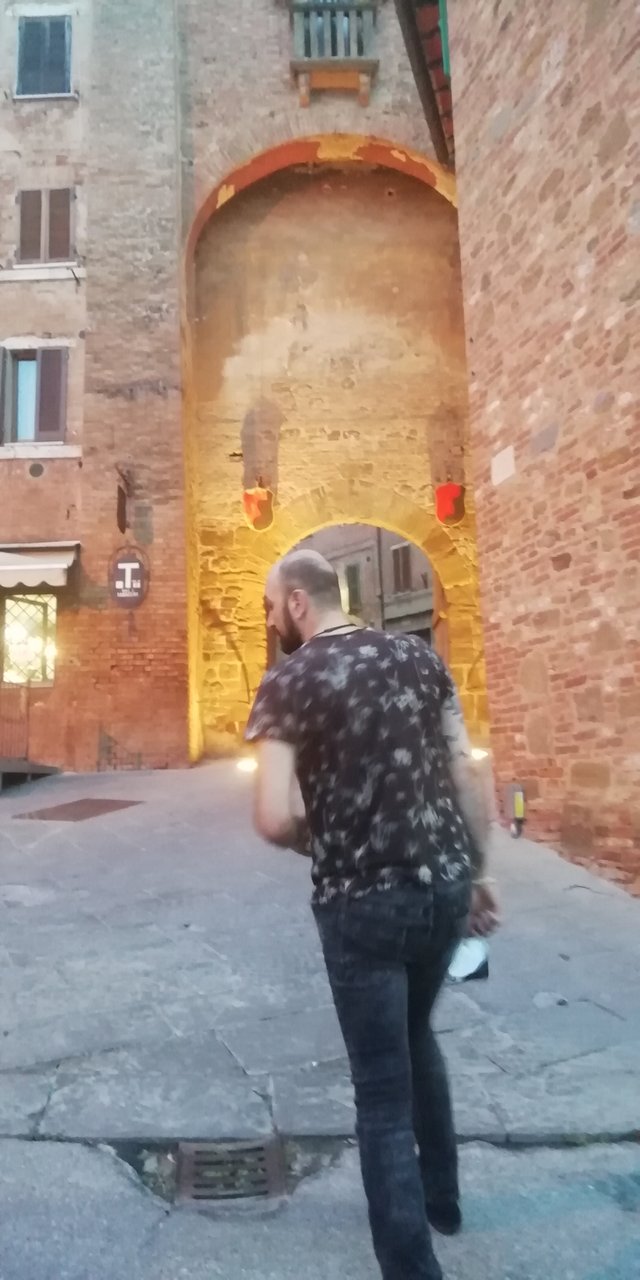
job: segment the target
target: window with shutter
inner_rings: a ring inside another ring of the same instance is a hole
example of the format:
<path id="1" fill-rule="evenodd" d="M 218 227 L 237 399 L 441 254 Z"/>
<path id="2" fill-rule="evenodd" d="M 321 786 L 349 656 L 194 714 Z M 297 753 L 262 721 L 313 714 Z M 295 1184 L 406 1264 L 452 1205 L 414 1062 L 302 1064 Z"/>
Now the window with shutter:
<path id="1" fill-rule="evenodd" d="M 22 17 L 19 23 L 19 45 L 17 93 L 23 96 L 66 94 L 71 93 L 71 18 L 64 16 L 52 17 Z"/>
<path id="2" fill-rule="evenodd" d="M 42 348 L 17 351 L 3 349 L 0 356 L 0 425 L 2 432 L 2 443 L 22 443 L 63 440 L 65 431 L 68 348 Z"/>
<path id="3" fill-rule="evenodd" d="M 411 550 L 409 544 L 405 544 L 393 548 L 392 553 L 394 588 L 394 593 L 403 593 L 411 590 Z"/>
<path id="4" fill-rule="evenodd" d="M 72 193 L 71 189 L 55 189 L 48 191 L 23 191 L 20 195 L 20 235 L 19 258 L 20 262 L 53 262 L 68 261 L 71 256 L 71 225 Z"/>

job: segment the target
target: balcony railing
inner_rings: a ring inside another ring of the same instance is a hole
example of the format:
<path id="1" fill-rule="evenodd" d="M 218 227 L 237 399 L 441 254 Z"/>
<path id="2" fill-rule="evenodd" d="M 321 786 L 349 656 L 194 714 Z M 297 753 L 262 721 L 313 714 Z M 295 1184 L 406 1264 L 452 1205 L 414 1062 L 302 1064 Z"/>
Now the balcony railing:
<path id="1" fill-rule="evenodd" d="M 377 70 L 378 62 L 373 56 L 377 5 L 375 0 L 290 0 L 293 21 L 294 55 L 291 66 L 298 83 L 301 105 L 309 105 L 312 89 L 356 89 L 362 104 L 368 103 L 372 78 Z"/>

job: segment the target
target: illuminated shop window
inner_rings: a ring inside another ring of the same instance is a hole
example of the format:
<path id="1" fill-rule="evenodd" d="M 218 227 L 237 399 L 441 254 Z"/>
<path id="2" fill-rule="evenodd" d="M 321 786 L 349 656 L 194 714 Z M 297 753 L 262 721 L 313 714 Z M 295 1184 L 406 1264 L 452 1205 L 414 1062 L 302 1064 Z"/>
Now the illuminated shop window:
<path id="1" fill-rule="evenodd" d="M 5 597 L 2 606 L 2 679 L 4 683 L 23 684 L 52 683 L 54 677 L 56 652 L 55 639 L 56 613 L 56 598 L 52 595 L 15 595 Z"/>

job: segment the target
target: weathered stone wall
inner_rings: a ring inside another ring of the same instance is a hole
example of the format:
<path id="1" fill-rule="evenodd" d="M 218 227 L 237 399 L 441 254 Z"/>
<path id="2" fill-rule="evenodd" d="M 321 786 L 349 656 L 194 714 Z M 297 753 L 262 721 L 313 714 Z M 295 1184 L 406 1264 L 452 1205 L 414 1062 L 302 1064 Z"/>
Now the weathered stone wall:
<path id="1" fill-rule="evenodd" d="M 446 531 L 435 519 L 429 441 L 439 440 L 438 465 L 446 470 L 445 443 L 452 472 L 461 473 L 465 426 L 466 382 L 455 210 L 441 196 L 418 182 L 392 173 L 329 169 L 312 173 L 285 172 L 264 181 L 228 203 L 209 223 L 196 249 L 191 499 L 198 536 L 203 726 L 207 750 L 226 745 L 241 729 L 266 660 L 262 600 L 265 574 L 275 558 L 316 528 L 340 521 L 375 522 L 422 546 L 441 579 L 448 599 L 452 667 L 462 687 L 466 710 L 476 732 L 486 726 L 471 520 Z M 276 498 L 273 525 L 261 533 L 249 528 L 243 517 L 242 492 L 261 480 L 272 487 Z"/>
<path id="2" fill-rule="evenodd" d="M 183 182 L 183 209 L 186 229 L 216 186 L 231 172 L 259 153 L 304 136 L 330 139 L 333 134 L 379 137 L 430 156 L 434 153 L 392 0 L 381 0 L 377 18 L 375 53 L 381 62 L 368 107 L 360 106 L 355 93 L 317 92 L 308 108 L 302 108 L 289 70 L 293 49 L 291 17 L 287 0 L 215 0 L 215 10 L 208 0 L 176 0 L 180 30 Z"/>
<path id="3" fill-rule="evenodd" d="M 471 387 L 471 419 L 493 742 L 499 783 L 524 780 L 532 830 L 580 855 L 632 857 L 640 838 L 639 764 L 640 722 L 640 448 L 637 398 L 640 375 L 638 333 L 640 208 L 631 188 L 638 173 L 639 112 L 638 15 L 634 0 L 565 0 L 558 5 L 511 0 L 472 5 L 449 0 L 464 285 Z"/>

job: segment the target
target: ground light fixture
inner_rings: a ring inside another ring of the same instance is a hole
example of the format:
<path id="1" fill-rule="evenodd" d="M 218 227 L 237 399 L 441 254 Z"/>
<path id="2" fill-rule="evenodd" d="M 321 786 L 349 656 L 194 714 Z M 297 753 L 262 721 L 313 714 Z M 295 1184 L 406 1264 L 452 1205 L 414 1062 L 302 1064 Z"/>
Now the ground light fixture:
<path id="1" fill-rule="evenodd" d="M 242 756 L 237 760 L 236 765 L 237 768 L 240 772 L 249 774 L 254 773 L 257 769 L 257 760 L 252 756 Z"/>

